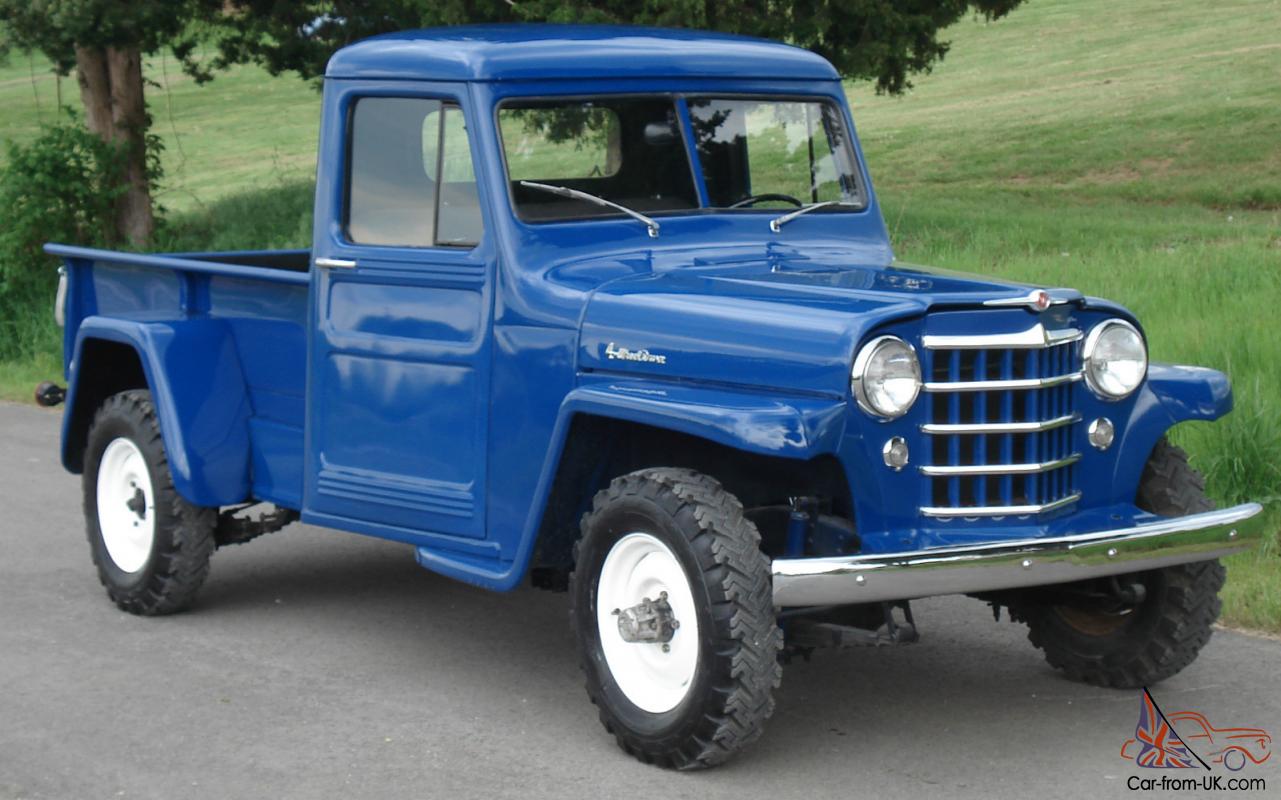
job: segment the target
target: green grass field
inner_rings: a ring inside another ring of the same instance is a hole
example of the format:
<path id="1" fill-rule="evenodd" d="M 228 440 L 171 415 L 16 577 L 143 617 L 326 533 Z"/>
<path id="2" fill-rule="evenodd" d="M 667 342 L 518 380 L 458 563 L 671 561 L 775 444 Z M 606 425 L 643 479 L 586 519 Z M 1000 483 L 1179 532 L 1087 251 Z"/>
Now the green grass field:
<path id="1" fill-rule="evenodd" d="M 1281 338 L 1271 326 L 1281 302 L 1281 35 L 1281 1 L 1240 1 L 1209 5 L 1186 0 L 1033 0 L 1000 22 L 966 21 L 950 31 L 953 53 L 904 98 L 876 97 L 869 84 L 850 85 L 856 123 L 900 259 L 1067 286 L 1118 300 L 1136 311 L 1147 327 L 1154 359 L 1207 365 L 1228 371 L 1236 387 L 1236 410 L 1220 423 L 1183 425 L 1173 434 L 1207 476 L 1211 494 L 1222 503 L 1258 498 L 1267 502 L 1273 532 L 1281 521 Z M 162 88 L 148 89 L 156 130 L 166 141 L 167 180 L 161 202 L 171 210 L 161 249 L 305 245 L 320 96 L 304 82 L 242 67 L 201 88 L 179 74 L 174 62 L 151 59 L 149 74 Z M 1274 534 L 1264 552 L 1231 559 L 1224 621 L 1249 628 L 1281 631 L 1281 550 Z M 0 138 L 28 139 L 55 113 L 57 83 L 38 61 L 17 54 L 0 73 Z M 0 364 L 0 397 L 26 397 L 36 380 L 57 375 L 59 361 L 52 354 L 33 363 Z M 63 100 L 74 103 L 74 81 L 62 81 Z"/>

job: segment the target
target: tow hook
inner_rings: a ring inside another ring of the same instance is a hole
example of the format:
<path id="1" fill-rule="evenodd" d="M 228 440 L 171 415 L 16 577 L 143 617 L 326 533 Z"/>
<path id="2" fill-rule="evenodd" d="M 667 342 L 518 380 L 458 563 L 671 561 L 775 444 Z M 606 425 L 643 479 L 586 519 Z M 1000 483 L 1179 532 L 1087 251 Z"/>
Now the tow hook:
<path id="1" fill-rule="evenodd" d="M 620 635 L 623 640 L 630 643 L 662 643 L 665 649 L 679 627 L 679 621 L 675 619 L 672 608 L 668 601 L 667 592 L 663 591 L 655 601 L 647 597 L 642 599 L 641 603 L 626 609 L 615 609 L 612 613 L 618 617 L 618 626 Z"/>
<path id="2" fill-rule="evenodd" d="M 66 389 L 52 382 L 46 381 L 41 383 L 35 388 L 34 395 L 35 402 L 42 407 L 54 407 L 64 402 L 66 398 Z"/>

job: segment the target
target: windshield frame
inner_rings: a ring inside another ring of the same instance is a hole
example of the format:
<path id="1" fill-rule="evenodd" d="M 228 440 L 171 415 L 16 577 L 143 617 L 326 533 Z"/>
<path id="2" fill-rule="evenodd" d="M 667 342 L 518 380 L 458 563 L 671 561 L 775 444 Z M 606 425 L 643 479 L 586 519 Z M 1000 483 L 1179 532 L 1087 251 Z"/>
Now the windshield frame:
<path id="1" fill-rule="evenodd" d="M 830 104 L 844 128 L 841 145 L 854 168 L 853 174 L 859 198 L 859 204 L 842 204 L 815 210 L 812 216 L 825 216 L 831 214 L 863 214 L 873 205 L 865 166 L 855 142 L 855 133 L 844 104 L 830 93 L 697 90 L 691 91 L 593 92 L 589 93 L 506 95 L 493 104 L 492 119 L 508 203 L 514 217 L 525 225 L 538 226 L 587 221 L 628 219 L 624 212 L 592 213 L 548 219 L 532 219 L 522 214 L 514 192 L 500 117 L 503 109 L 541 103 L 570 103 L 612 99 L 663 99 L 673 104 L 692 183 L 698 203 L 697 207 L 666 210 L 645 210 L 645 214 L 652 217 L 695 216 L 727 214 L 738 216 L 777 216 L 781 209 L 752 207 L 734 208 L 711 206 L 703 176 L 703 169 L 691 123 L 687 101 L 707 99 L 746 100 Z"/>

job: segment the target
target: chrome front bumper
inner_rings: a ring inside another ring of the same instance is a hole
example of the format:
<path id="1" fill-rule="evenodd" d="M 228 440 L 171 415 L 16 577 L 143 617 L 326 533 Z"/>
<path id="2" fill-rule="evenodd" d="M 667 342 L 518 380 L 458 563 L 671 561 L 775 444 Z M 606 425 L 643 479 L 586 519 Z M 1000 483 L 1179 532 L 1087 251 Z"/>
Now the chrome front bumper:
<path id="1" fill-rule="evenodd" d="M 898 600 L 949 594 L 966 594 L 1062 583 L 1148 570 L 1225 556 L 1254 546 L 1264 534 L 1259 503 L 1248 503 L 1225 509 L 1144 523 L 1133 527 L 1045 539 L 1033 539 L 902 553 L 774 560 L 772 564 L 774 603 L 779 607 L 844 604 Z"/>

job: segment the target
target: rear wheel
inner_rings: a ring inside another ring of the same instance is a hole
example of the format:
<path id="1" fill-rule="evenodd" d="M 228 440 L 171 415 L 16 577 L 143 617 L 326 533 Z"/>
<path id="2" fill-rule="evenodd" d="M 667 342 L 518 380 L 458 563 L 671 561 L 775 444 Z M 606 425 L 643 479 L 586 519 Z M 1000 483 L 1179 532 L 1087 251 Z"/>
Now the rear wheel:
<path id="1" fill-rule="evenodd" d="M 1143 598 L 1136 602 L 1094 602 L 1087 604 L 1025 602 L 1011 607 L 1012 616 L 1029 624 L 1029 641 L 1044 651 L 1047 661 L 1071 679 L 1100 686 L 1135 689 L 1173 676 L 1191 663 L 1210 638 L 1220 607 L 1219 593 L 1226 573 L 1217 559 L 1181 565 L 1123 577 L 1123 582 L 1143 586 Z M 1156 445 L 1143 473 L 1136 502 L 1143 509 L 1162 516 L 1180 516 L 1212 510 L 1213 504 L 1205 497 L 1203 478 L 1189 465 L 1184 451 L 1163 439 Z"/>
<path id="2" fill-rule="evenodd" d="M 215 545 L 214 534 L 218 510 L 191 505 L 175 491 L 149 391 L 132 390 L 109 397 L 96 414 L 88 438 L 83 479 L 84 507 L 92 558 L 107 594 L 120 608 L 133 614 L 152 615 L 171 613 L 189 607 L 206 576 Z"/>
<path id="3" fill-rule="evenodd" d="M 772 692 L 782 679 L 778 658 L 783 638 L 775 620 L 768 560 L 759 549 L 759 535 L 737 500 L 712 479 L 687 469 L 648 469 L 620 477 L 596 496 L 592 511 L 584 517 L 571 586 L 571 616 L 591 700 L 600 708 L 601 721 L 623 749 L 646 763 L 692 770 L 723 762 L 758 737 L 773 709 Z"/>

